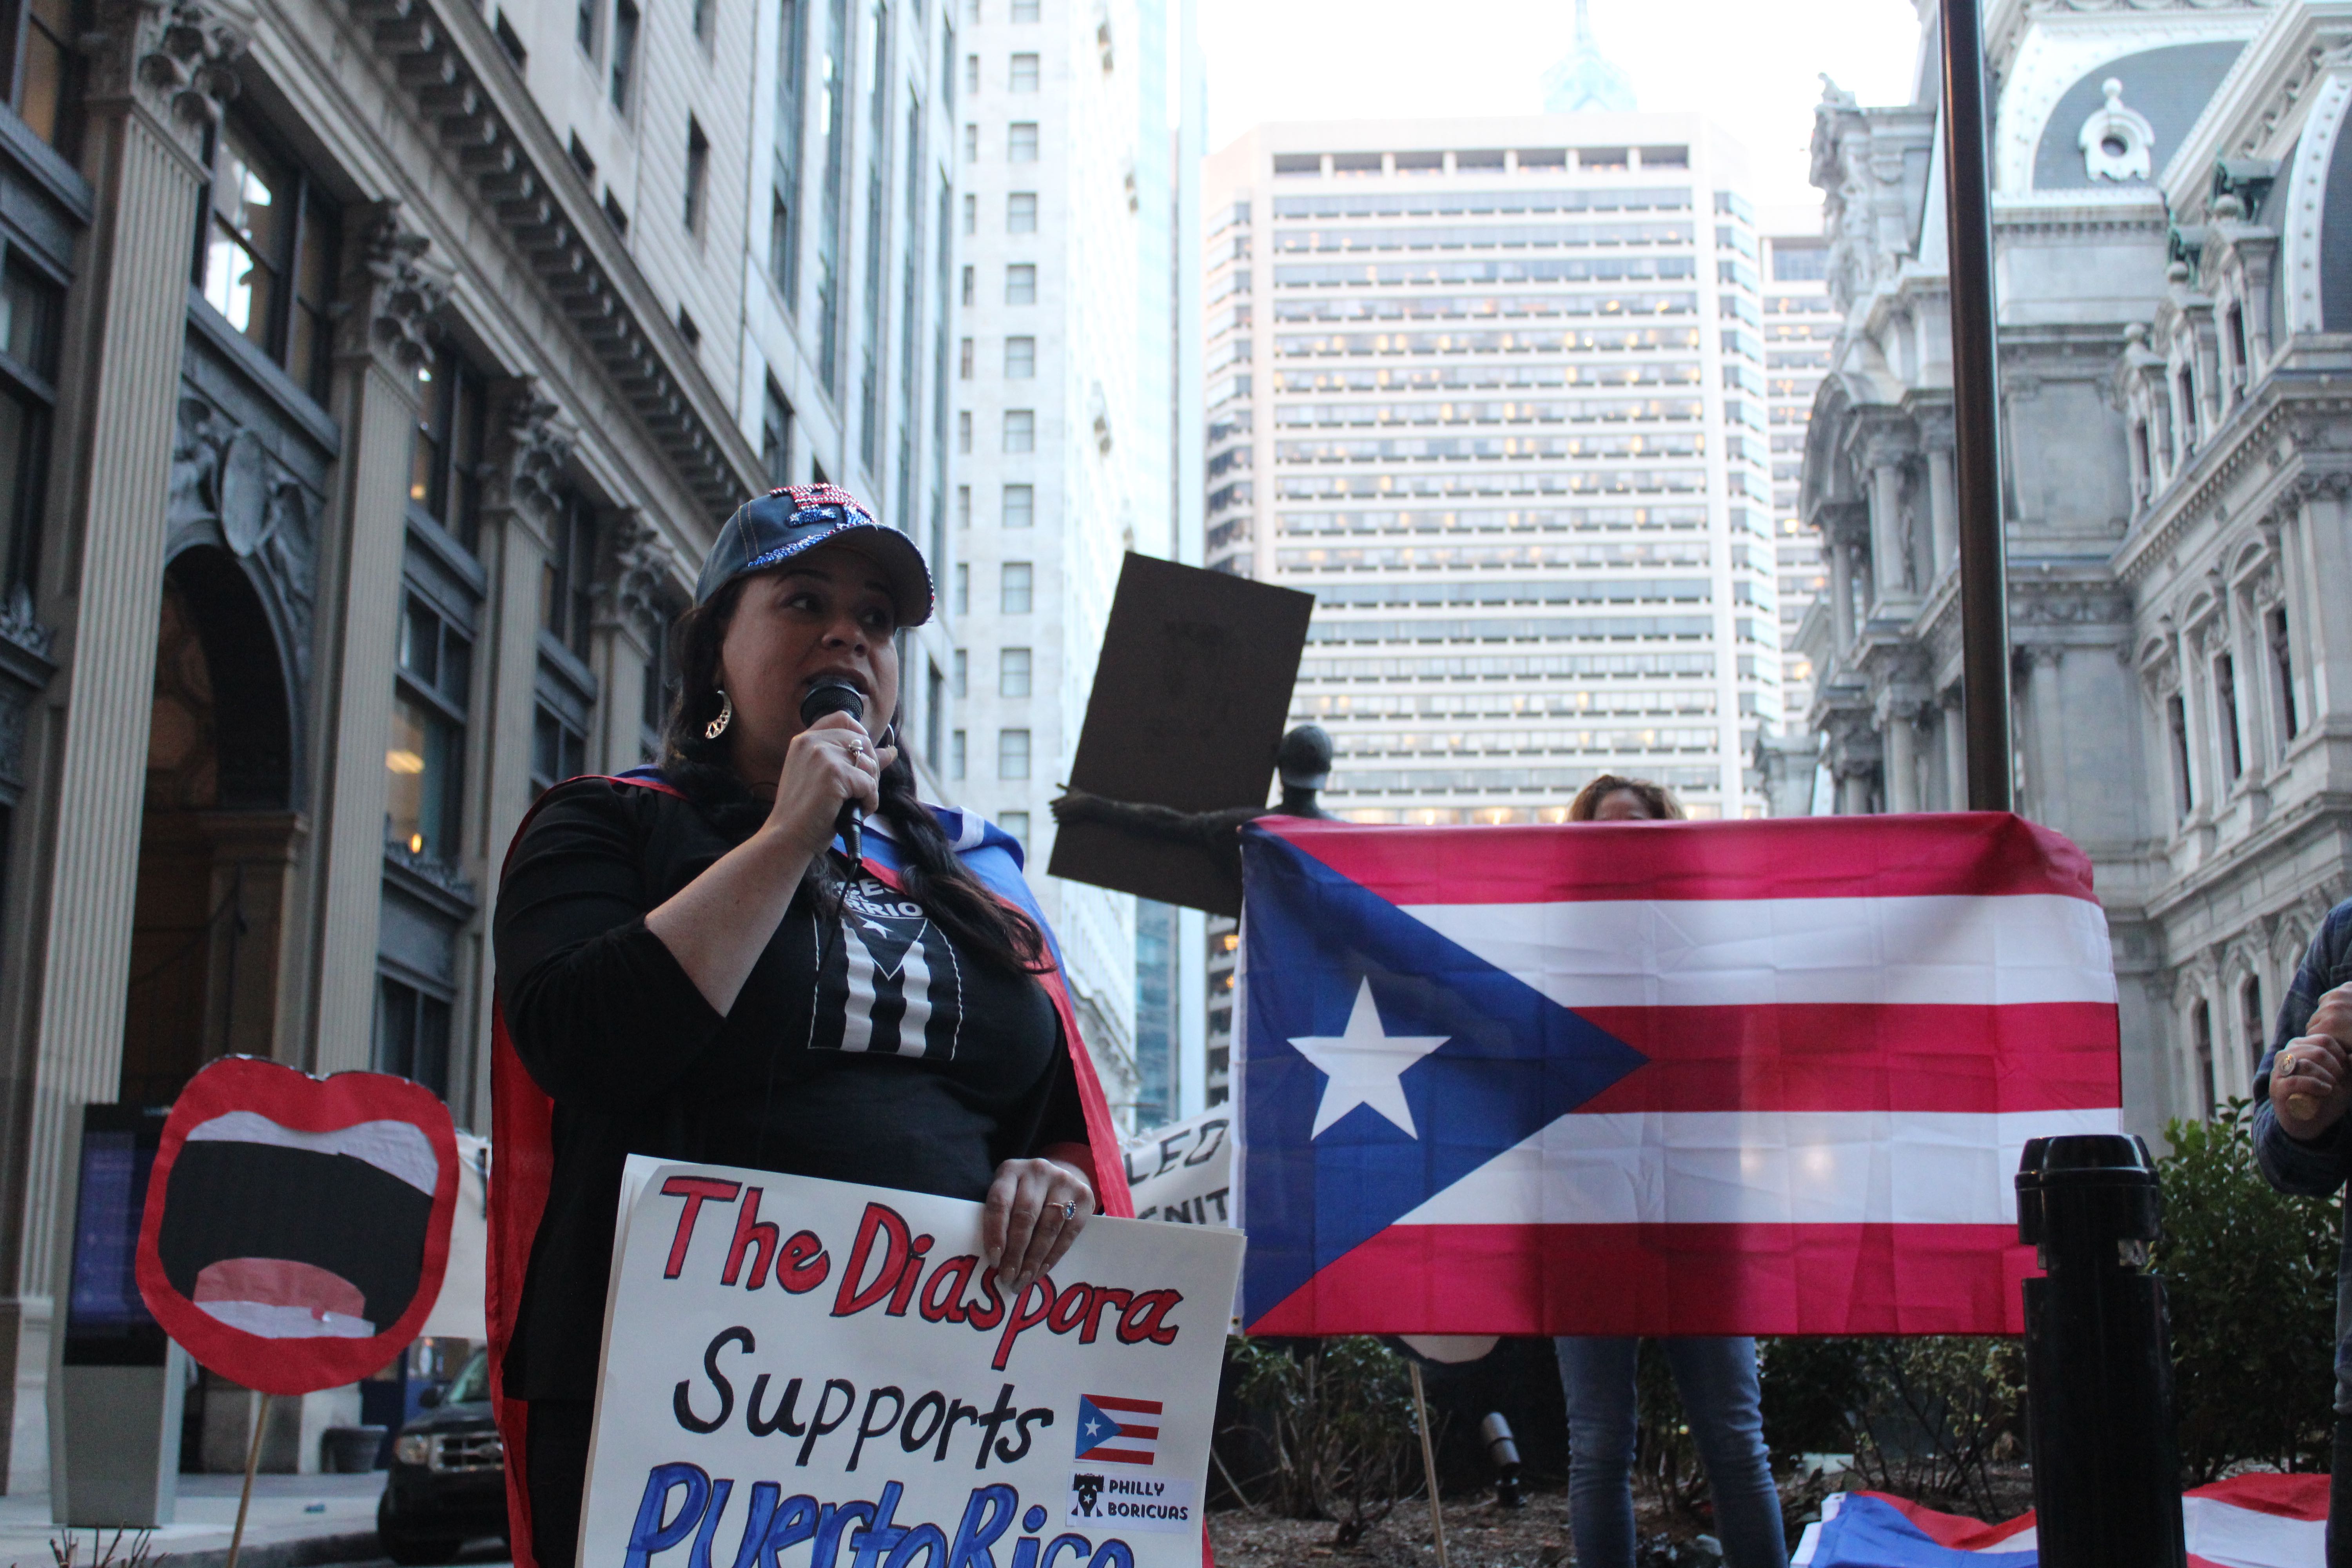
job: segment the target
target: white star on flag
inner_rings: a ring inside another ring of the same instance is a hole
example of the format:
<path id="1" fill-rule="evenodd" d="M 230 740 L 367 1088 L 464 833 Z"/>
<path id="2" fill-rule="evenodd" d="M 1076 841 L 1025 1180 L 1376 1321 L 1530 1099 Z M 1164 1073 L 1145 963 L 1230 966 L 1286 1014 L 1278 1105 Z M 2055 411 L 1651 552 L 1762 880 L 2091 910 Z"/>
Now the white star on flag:
<path id="1" fill-rule="evenodd" d="M 1287 1041 L 1327 1078 L 1310 1137 L 1318 1136 L 1356 1106 L 1366 1105 L 1416 1140 L 1418 1132 L 1402 1087 L 1401 1075 L 1452 1037 L 1390 1037 L 1385 1035 L 1367 975 L 1363 978 L 1342 1036 L 1292 1037 Z"/>

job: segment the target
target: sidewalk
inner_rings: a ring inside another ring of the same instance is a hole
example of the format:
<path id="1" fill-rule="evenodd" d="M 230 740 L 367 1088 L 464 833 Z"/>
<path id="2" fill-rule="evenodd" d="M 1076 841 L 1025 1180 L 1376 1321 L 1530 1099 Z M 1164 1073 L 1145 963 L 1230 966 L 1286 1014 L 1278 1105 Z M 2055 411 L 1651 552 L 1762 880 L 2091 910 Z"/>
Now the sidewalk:
<path id="1" fill-rule="evenodd" d="M 381 1557 L 375 1529 L 376 1504 L 386 1477 L 379 1472 L 362 1475 L 264 1475 L 257 1477 L 238 1568 L 313 1568 L 320 1564 L 359 1562 Z M 242 1478 L 236 1475 L 182 1475 L 174 1523 L 152 1531 L 150 1562 L 170 1559 L 169 1568 L 225 1568 Z M 52 1523 L 46 1493 L 0 1497 L 0 1568 L 52 1568 L 50 1542 L 65 1533 Z M 113 1531 L 101 1531 L 94 1552 L 89 1530 L 77 1531 L 77 1568 L 90 1568 L 113 1540 Z M 134 1536 L 127 1531 L 114 1553 L 118 1564 L 130 1556 Z"/>

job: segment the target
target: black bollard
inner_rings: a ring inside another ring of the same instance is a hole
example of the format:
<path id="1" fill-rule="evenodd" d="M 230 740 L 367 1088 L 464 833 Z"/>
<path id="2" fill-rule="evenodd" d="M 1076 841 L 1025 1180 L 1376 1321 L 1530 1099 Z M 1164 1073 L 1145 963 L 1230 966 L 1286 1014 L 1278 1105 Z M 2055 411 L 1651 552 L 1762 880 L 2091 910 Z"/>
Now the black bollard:
<path id="1" fill-rule="evenodd" d="M 2041 1564 L 2045 1568 L 2183 1568 L 2185 1554 L 2167 1310 L 2162 1283 L 2146 1271 L 2148 1244 L 2158 1237 L 2161 1197 L 2146 1144 L 2134 1135 L 2097 1134 L 2037 1138 L 2027 1142 L 2016 1179 L 2021 1240 L 2037 1247 L 2043 1277 L 2023 1281 L 2029 1426 Z"/>

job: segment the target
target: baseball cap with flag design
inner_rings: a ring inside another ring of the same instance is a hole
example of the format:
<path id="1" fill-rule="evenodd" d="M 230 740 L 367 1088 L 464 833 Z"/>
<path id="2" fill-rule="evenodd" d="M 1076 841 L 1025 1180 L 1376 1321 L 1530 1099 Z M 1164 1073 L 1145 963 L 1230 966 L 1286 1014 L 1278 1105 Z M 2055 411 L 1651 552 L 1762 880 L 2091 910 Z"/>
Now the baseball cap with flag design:
<path id="1" fill-rule="evenodd" d="M 722 528 L 700 572 L 696 592 L 697 604 L 707 603 L 727 584 L 742 575 L 772 567 L 827 543 L 839 542 L 868 556 L 888 578 L 900 626 L 918 626 L 929 619 L 933 605 L 933 587 L 921 552 L 905 533 L 883 524 L 851 493 L 830 483 L 779 488 L 741 505 Z"/>

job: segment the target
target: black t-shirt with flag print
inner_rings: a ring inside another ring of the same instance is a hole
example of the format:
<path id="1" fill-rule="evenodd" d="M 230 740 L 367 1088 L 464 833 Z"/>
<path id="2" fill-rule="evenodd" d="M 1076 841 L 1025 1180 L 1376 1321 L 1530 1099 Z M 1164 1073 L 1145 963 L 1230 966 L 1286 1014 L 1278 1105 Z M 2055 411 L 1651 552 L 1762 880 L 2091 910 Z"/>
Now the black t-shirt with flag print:
<path id="1" fill-rule="evenodd" d="M 1075 1076 L 1054 1005 L 1038 981 L 982 961 L 956 942 L 913 900 L 867 874 L 824 898 L 803 885 L 727 1015 L 717 1014 L 643 918 L 737 843 L 689 802 L 632 785 L 581 780 L 550 796 L 517 846 L 499 892 L 494 926 L 499 993 L 510 1036 L 527 1070 L 555 1102 L 555 1167 L 507 1367 L 508 1393 L 528 1398 L 592 1397 L 621 1166 L 629 1152 L 724 1163 L 981 1200 L 1001 1162 L 1087 1140 Z"/>

